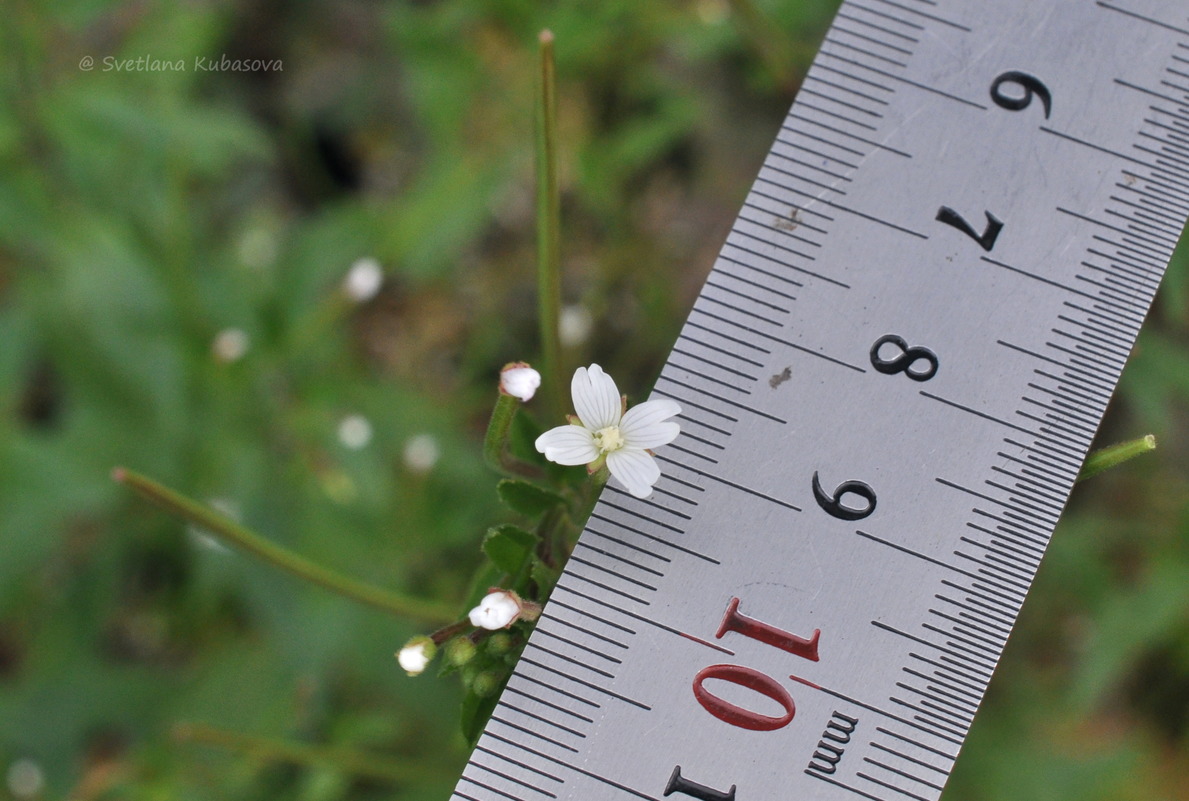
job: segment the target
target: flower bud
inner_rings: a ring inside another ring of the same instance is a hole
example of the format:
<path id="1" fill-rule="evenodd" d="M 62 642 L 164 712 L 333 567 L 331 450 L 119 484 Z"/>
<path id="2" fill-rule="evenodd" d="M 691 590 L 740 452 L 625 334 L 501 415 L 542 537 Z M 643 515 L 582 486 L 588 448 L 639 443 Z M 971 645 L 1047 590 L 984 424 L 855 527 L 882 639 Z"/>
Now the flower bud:
<path id="1" fill-rule="evenodd" d="M 480 673 L 476 675 L 470 685 L 470 690 L 476 695 L 482 698 L 489 697 L 496 694 L 500 688 L 505 676 L 500 672 L 489 670 Z"/>
<path id="2" fill-rule="evenodd" d="M 519 617 L 522 609 L 522 603 L 519 597 L 513 592 L 498 589 L 491 592 L 474 608 L 469 612 L 469 619 L 472 625 L 489 630 L 497 630 L 510 627 Z"/>
<path id="3" fill-rule="evenodd" d="M 477 655 L 477 649 L 474 643 L 467 637 L 458 637 L 444 644 L 444 656 L 447 662 L 453 666 L 460 667 L 470 662 Z"/>
<path id="4" fill-rule="evenodd" d="M 410 676 L 416 676 L 423 672 L 435 655 L 437 648 L 430 637 L 421 635 L 411 638 L 396 656 L 399 664 Z"/>
<path id="5" fill-rule="evenodd" d="M 525 362 L 514 362 L 504 366 L 501 371 L 499 389 L 502 394 L 514 397 L 524 402 L 530 401 L 541 382 L 541 374 Z"/>
<path id="6" fill-rule="evenodd" d="M 497 656 L 510 653 L 514 646 L 514 641 L 511 635 L 506 632 L 497 632 L 488 637 L 486 644 L 487 651 L 492 654 Z"/>

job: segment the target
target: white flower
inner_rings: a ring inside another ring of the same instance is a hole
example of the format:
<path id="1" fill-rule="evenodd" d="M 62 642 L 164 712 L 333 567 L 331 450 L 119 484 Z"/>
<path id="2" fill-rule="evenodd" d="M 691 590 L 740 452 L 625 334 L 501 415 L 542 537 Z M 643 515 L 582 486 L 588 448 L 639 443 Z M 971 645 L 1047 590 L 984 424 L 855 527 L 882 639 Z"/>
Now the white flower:
<path id="1" fill-rule="evenodd" d="M 472 625 L 485 629 L 494 630 L 507 628 L 520 617 L 522 609 L 522 602 L 515 593 L 503 590 L 494 590 L 484 597 L 478 606 L 469 611 L 469 619 Z"/>
<path id="2" fill-rule="evenodd" d="M 218 332 L 212 343 L 212 352 L 216 359 L 225 363 L 230 363 L 240 360 L 247 352 L 251 343 L 247 333 L 237 328 L 229 328 Z"/>
<path id="3" fill-rule="evenodd" d="M 535 448 L 551 461 L 565 465 L 587 464 L 590 471 L 597 469 L 604 459 L 611 475 L 635 497 L 644 498 L 651 494 L 653 485 L 660 478 L 660 469 L 649 450 L 672 442 L 680 432 L 680 425 L 667 419 L 681 413 L 680 405 L 669 399 L 652 400 L 636 405 L 624 414 L 623 401 L 613 380 L 595 363 L 588 368 L 578 368 L 572 380 L 571 391 L 578 422 L 554 428 L 541 435 L 535 442 Z"/>
<path id="4" fill-rule="evenodd" d="M 6 783 L 11 794 L 17 799 L 32 798 L 40 795 L 44 789 L 45 781 L 44 773 L 39 763 L 27 758 L 20 758 L 11 763 L 6 774 Z"/>
<path id="5" fill-rule="evenodd" d="M 383 271 L 378 261 L 373 258 L 367 257 L 359 259 L 352 264 L 343 280 L 343 291 L 349 299 L 357 303 L 361 303 L 372 299 L 378 292 L 383 281 Z"/>
<path id="6" fill-rule="evenodd" d="M 593 328 L 593 319 L 591 313 L 583 305 L 570 305 L 562 308 L 559 315 L 559 340 L 564 347 L 572 347 L 582 344 L 588 340 Z"/>
<path id="7" fill-rule="evenodd" d="M 416 676 L 423 672 L 436 653 L 436 646 L 430 637 L 424 636 L 419 636 L 411 638 L 397 654 L 398 664 L 411 676 Z"/>
<path id="8" fill-rule="evenodd" d="M 369 444 L 373 436 L 373 428 L 368 419 L 361 415 L 353 414 L 343 418 L 338 427 L 338 437 L 341 444 L 352 450 L 360 450 Z"/>
<path id="9" fill-rule="evenodd" d="M 523 402 L 530 401 L 541 382 L 540 373 L 525 362 L 514 362 L 506 365 L 501 369 L 499 389 L 502 394 L 517 398 Z"/>

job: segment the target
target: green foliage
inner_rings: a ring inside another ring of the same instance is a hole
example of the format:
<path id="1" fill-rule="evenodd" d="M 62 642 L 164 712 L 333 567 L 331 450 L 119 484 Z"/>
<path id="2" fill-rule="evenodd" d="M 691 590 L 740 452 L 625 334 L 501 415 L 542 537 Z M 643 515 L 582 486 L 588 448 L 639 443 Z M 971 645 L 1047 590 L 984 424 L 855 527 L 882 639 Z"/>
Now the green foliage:
<path id="1" fill-rule="evenodd" d="M 514 525 L 503 525 L 489 530 L 482 543 L 482 550 L 495 566 L 506 573 L 513 576 L 522 572 L 534 553 L 539 541 L 537 536 Z"/>
<path id="2" fill-rule="evenodd" d="M 496 486 L 500 498 L 508 508 L 531 519 L 535 519 L 548 510 L 563 503 L 561 496 L 549 490 L 528 482 L 511 479 L 504 479 Z"/>

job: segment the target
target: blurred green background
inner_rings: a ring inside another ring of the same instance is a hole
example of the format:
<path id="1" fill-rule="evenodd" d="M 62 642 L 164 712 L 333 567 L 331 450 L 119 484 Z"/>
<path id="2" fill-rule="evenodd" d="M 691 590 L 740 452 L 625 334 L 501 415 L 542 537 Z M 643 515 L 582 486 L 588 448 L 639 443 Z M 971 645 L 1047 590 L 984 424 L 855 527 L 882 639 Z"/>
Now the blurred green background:
<path id="1" fill-rule="evenodd" d="M 405 677 L 391 655 L 419 627 L 352 604 L 235 554 L 142 503 L 108 479 L 112 466 L 124 464 L 223 508 L 274 540 L 355 577 L 446 602 L 462 599 L 483 529 L 501 515 L 479 452 L 498 366 L 535 355 L 533 118 L 538 31 L 557 33 L 563 202 L 563 250 L 571 364 L 597 360 L 639 393 L 656 374 L 832 16 L 835 0 L 755 0 L 770 22 L 758 27 L 724 0 L 511 0 L 151 2 L 7 0 L 0 23 L 0 720 L 0 797 L 95 799 L 446 799 L 466 755 L 458 731 L 455 681 Z M 946 799 L 1189 799 L 1189 431 L 1189 274 L 1183 257 L 1174 264 L 1103 428 L 1104 443 L 1154 432 L 1161 449 L 1076 491 L 954 775 Z M 270 738 L 359 750 L 423 770 L 424 777 L 390 783 L 335 769 L 271 762 L 170 738 L 178 721 L 201 722 Z M 344 274 L 361 259 L 375 259 L 387 274 L 378 296 L 355 304 L 341 290 Z M 224 57 L 272 62 L 252 72 L 197 71 L 193 61 Z"/>

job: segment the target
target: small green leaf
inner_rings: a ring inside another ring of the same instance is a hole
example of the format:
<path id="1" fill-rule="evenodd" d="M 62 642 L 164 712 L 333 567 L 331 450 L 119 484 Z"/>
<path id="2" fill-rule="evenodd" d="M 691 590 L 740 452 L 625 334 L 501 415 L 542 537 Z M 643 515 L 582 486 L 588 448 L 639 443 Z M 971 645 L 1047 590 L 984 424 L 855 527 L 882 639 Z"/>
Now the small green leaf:
<path id="1" fill-rule="evenodd" d="M 494 565 L 506 573 L 515 574 L 521 570 L 527 560 L 533 555 L 538 541 L 537 536 L 514 525 L 502 525 L 489 530 L 482 544 L 482 550 L 491 560 Z"/>
<path id="2" fill-rule="evenodd" d="M 461 717 L 462 733 L 471 747 L 475 745 L 498 701 L 499 692 L 487 697 L 483 697 L 468 691 L 462 703 Z"/>
<path id="3" fill-rule="evenodd" d="M 537 517 L 554 506 L 564 504 L 564 500 L 560 495 L 527 482 L 514 479 L 503 479 L 497 486 L 497 491 L 502 501 L 512 510 L 532 518 Z"/>

